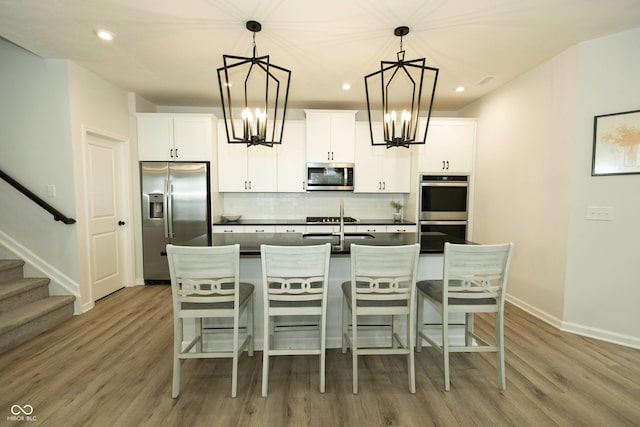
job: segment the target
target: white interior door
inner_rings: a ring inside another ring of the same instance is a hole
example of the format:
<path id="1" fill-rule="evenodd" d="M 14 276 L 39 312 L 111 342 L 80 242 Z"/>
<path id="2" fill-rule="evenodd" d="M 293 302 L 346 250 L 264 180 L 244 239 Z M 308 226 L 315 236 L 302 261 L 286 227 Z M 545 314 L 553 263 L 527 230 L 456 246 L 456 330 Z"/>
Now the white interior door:
<path id="1" fill-rule="evenodd" d="M 123 174 L 122 149 L 122 143 L 91 133 L 87 133 L 87 167 L 88 173 L 87 192 L 89 227 L 92 299 L 95 301 L 115 291 L 124 287 L 125 274 L 124 269 L 123 227 L 126 226 L 123 216 L 122 178 Z"/>

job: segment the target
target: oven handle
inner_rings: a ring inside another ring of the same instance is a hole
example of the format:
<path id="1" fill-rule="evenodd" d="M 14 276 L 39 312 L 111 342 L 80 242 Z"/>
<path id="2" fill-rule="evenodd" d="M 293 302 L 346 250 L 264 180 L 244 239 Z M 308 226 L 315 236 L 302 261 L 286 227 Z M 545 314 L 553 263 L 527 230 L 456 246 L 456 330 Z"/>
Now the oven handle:
<path id="1" fill-rule="evenodd" d="M 465 225 L 469 222 L 465 220 L 455 220 L 451 221 L 420 221 L 420 225 Z"/>
<path id="2" fill-rule="evenodd" d="M 468 187 L 468 183 L 466 182 L 443 182 L 437 181 L 439 182 L 423 182 L 421 183 L 421 187 Z"/>

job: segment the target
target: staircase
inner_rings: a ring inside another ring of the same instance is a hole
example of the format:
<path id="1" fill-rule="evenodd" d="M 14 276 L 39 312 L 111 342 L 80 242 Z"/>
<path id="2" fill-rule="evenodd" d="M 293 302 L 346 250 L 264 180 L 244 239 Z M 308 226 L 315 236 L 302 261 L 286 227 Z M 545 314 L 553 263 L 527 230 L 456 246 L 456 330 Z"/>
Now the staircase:
<path id="1" fill-rule="evenodd" d="M 24 260 L 0 260 L 0 353 L 18 345 L 72 317 L 74 313 L 74 296 L 49 296 L 49 278 L 24 278 L 23 270 Z"/>

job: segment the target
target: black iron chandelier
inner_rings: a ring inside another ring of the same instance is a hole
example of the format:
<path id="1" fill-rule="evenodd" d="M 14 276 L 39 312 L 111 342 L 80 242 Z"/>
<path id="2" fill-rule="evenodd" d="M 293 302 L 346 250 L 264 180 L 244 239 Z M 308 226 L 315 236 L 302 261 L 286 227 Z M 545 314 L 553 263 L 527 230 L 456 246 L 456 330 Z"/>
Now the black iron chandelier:
<path id="1" fill-rule="evenodd" d="M 388 148 L 393 147 L 408 147 L 412 144 L 425 144 L 439 70 L 425 65 L 425 58 L 410 60 L 404 60 L 405 53 L 401 38 L 409 33 L 409 28 L 404 25 L 393 30 L 395 35 L 400 37 L 400 49 L 397 53 L 397 62 L 381 61 L 381 69 L 364 77 L 365 85 L 369 123 L 372 145 L 384 145 Z M 418 128 L 419 122 L 424 122 L 424 135 L 418 135 Z"/>
<path id="2" fill-rule="evenodd" d="M 270 63 L 269 56 L 257 56 L 257 50 L 255 40 L 255 34 L 261 30 L 261 24 L 256 21 L 247 21 L 246 28 L 253 33 L 253 54 L 251 58 L 229 55 L 223 55 L 224 66 L 217 69 L 225 125 L 228 143 L 243 143 L 249 146 L 256 145 L 272 146 L 276 144 L 281 144 L 287 105 L 291 71 Z"/>

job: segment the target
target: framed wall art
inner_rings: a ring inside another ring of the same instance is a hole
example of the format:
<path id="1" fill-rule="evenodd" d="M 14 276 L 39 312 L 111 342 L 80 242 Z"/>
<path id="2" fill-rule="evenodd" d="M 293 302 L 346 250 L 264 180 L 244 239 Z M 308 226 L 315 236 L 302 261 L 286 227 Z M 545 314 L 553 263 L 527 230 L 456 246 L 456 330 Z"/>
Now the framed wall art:
<path id="1" fill-rule="evenodd" d="M 593 153 L 592 166 L 592 176 L 607 175 L 640 174 L 640 110 L 595 116 L 594 121 Z"/>

